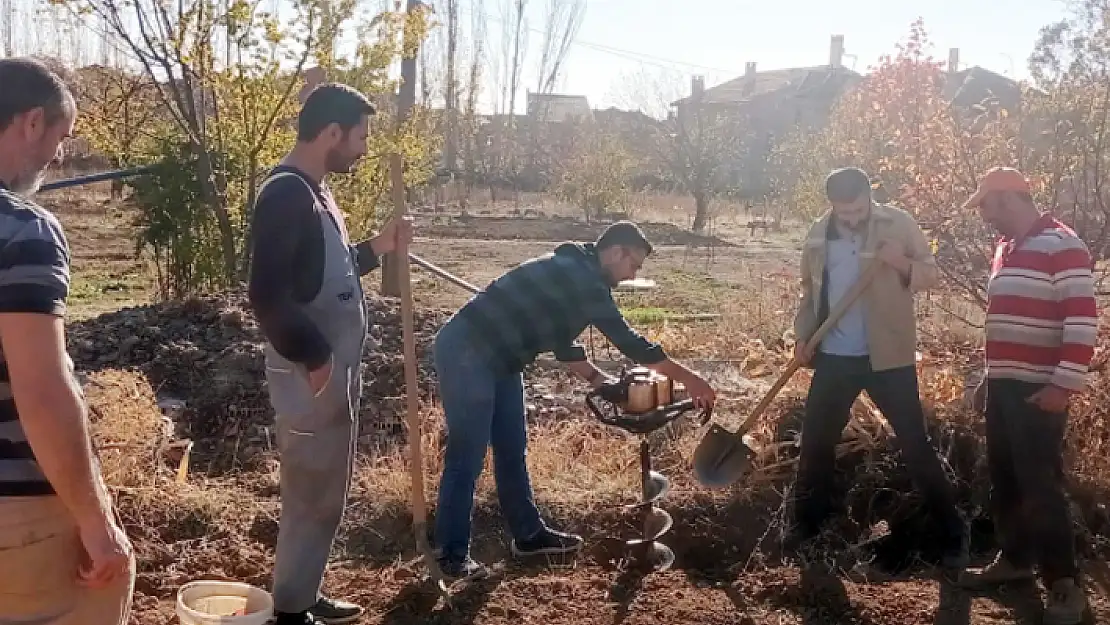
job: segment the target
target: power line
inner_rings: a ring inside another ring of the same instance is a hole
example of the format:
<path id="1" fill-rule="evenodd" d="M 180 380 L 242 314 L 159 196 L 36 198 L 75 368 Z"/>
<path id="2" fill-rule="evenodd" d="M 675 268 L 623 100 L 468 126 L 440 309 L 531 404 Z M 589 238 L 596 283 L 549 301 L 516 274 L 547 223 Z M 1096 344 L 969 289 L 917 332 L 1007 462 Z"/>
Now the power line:
<path id="1" fill-rule="evenodd" d="M 575 38 L 569 45 L 583 47 L 622 58 L 665 69 L 674 69 L 674 66 L 680 66 L 715 72 L 730 75 L 736 75 L 743 73 L 733 69 L 725 69 L 681 61 L 601 44 L 582 40 Z M 465 13 L 473 16 L 477 16 L 496 23 L 504 24 L 504 20 L 485 13 L 479 13 L 466 8 L 460 8 L 460 13 Z M 544 30 L 527 27 L 522 29 L 535 34 L 544 34 Z"/>

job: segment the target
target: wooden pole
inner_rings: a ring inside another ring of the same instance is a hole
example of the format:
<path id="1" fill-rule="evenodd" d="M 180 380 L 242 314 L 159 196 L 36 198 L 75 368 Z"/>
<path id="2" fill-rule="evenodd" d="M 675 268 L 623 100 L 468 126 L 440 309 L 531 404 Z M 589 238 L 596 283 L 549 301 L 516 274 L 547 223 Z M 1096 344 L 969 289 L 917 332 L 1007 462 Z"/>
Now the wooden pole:
<path id="1" fill-rule="evenodd" d="M 390 263 L 383 268 L 383 293 L 387 285 L 385 277 L 393 275 L 396 292 L 400 295 L 401 305 L 408 440 L 410 456 L 411 498 L 413 526 L 417 548 L 446 604 L 450 607 L 450 595 L 427 538 L 427 513 L 424 486 L 424 466 L 422 452 L 422 427 L 419 409 L 419 392 L 414 330 L 414 304 L 411 290 L 410 267 L 407 245 L 403 244 L 385 259 Z M 396 126 L 401 130 L 415 103 L 415 55 L 411 58 L 402 58 L 402 83 L 399 94 Z M 403 158 L 399 151 L 391 155 L 391 179 L 395 218 L 404 218 L 407 213 L 403 175 Z M 409 0 L 406 11 L 409 16 L 422 5 L 416 0 Z M 406 28 L 406 50 L 408 45 Z"/>

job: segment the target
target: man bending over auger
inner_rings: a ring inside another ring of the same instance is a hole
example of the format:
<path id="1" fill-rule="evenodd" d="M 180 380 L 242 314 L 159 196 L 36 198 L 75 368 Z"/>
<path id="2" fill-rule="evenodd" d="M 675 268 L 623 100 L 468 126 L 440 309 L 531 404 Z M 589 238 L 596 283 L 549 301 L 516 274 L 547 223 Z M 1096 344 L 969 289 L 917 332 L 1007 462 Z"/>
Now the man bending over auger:
<path id="1" fill-rule="evenodd" d="M 498 278 L 476 295 L 444 325 L 435 339 L 434 358 L 447 427 L 447 449 L 436 514 L 435 538 L 441 552 L 439 560 L 445 575 L 453 579 L 483 577 L 488 571 L 468 554 L 475 485 L 483 467 L 487 444 L 493 449 L 495 479 L 501 508 L 513 537 L 511 548 L 515 556 L 562 554 L 578 550 L 584 541 L 578 536 L 553 530 L 544 523 L 535 504 L 526 463 L 525 406 L 522 371 L 540 353 L 549 351 L 595 387 L 614 381 L 586 359 L 585 349 L 574 341 L 592 323 L 629 358 L 684 384 L 698 407 L 712 407 L 716 394 L 702 378 L 667 357 L 662 348 L 634 331 L 620 313 L 610 290 L 621 281 L 634 278 L 652 248 L 640 228 L 628 221 L 610 225 L 594 243 L 559 245 L 552 254 L 528 260 Z"/>

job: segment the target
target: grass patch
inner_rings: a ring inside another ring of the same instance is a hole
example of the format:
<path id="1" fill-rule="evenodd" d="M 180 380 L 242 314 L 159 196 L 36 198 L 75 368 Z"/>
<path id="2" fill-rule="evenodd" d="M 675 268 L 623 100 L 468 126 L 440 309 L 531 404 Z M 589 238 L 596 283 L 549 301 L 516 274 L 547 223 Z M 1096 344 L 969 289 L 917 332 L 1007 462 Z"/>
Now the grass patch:
<path id="1" fill-rule="evenodd" d="M 652 307 L 640 307 L 622 308 L 621 311 L 626 320 L 633 324 L 648 324 L 659 323 L 673 318 L 677 314 L 662 307 Z"/>
<path id="2" fill-rule="evenodd" d="M 72 320 L 80 320 L 94 317 L 100 314 L 117 310 L 124 307 L 149 303 L 152 292 L 150 279 L 136 272 L 114 272 L 110 274 L 75 270 L 67 300 L 69 310 L 67 317 Z"/>

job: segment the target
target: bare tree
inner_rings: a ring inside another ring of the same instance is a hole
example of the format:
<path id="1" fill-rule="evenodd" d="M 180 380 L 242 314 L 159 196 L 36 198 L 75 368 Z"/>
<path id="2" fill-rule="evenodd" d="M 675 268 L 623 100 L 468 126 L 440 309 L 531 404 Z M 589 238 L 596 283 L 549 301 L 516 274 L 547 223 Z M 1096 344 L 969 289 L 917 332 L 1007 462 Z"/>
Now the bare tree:
<path id="1" fill-rule="evenodd" d="M 508 113 L 515 115 L 515 106 L 521 79 L 521 72 L 527 52 L 527 21 L 525 15 L 528 0 L 511 0 L 513 5 L 512 20 L 512 53 L 510 69 L 509 98 Z"/>
<path id="2" fill-rule="evenodd" d="M 417 53 L 418 77 L 417 102 L 423 107 L 431 108 L 442 98 L 447 99 L 445 93 L 447 62 L 447 43 L 444 31 L 440 22 L 436 27 L 431 30 Z M 452 3 L 457 4 L 459 0 L 439 0 L 433 5 L 429 5 L 437 19 L 448 9 Z M 448 21 L 447 28 L 451 27 Z"/>
<path id="3" fill-rule="evenodd" d="M 476 0 L 475 10 L 472 15 L 471 32 L 472 46 L 465 106 L 463 111 L 460 137 L 464 146 L 464 163 L 466 194 L 464 198 L 471 192 L 478 168 L 479 148 L 477 141 L 480 124 L 476 105 L 481 92 L 481 69 L 483 64 L 486 36 L 486 23 L 483 0 Z"/>
<path id="4" fill-rule="evenodd" d="M 455 172 L 457 165 L 458 139 L 458 113 L 459 101 L 457 71 L 459 40 L 458 7 L 459 0 L 445 0 L 447 17 L 447 42 L 445 95 L 446 125 L 445 142 L 446 166 L 449 172 Z"/>
<path id="5" fill-rule="evenodd" d="M 563 68 L 563 64 L 579 28 L 584 14 L 585 0 L 547 0 L 545 14 L 542 44 L 537 69 L 537 94 L 547 94 L 554 91 Z M 545 186 L 554 183 L 552 176 L 556 176 L 559 168 L 552 165 L 555 158 L 553 154 L 553 137 L 549 137 L 549 109 L 542 105 L 529 111 L 527 159 L 525 176 L 529 178 L 532 184 L 538 183 Z"/>
<path id="6" fill-rule="evenodd" d="M 1110 170 L 1110 41 L 1107 37 L 1106 24 L 1110 23 L 1110 3 L 1105 0 L 1078 0 L 1069 4 L 1064 19 L 1043 27 L 1029 62 L 1030 71 L 1037 85 L 1044 90 L 1044 95 L 1025 98 L 1032 105 L 1032 115 L 1039 119 L 1037 141 L 1032 143 L 1038 150 L 1029 149 L 1027 168 L 1052 172 L 1047 187 L 1052 194 L 1042 200 L 1052 205 L 1086 241 L 1097 259 L 1110 255 L 1110 186 L 1107 175 Z"/>
<path id="7" fill-rule="evenodd" d="M 500 56 L 492 66 L 497 93 L 494 103 L 494 110 L 496 123 L 492 133 L 493 146 L 488 167 L 490 190 L 495 202 L 498 183 L 506 183 L 515 171 L 516 164 L 515 109 L 520 80 L 520 72 L 527 47 L 525 10 L 527 6 L 527 0 L 502 0 L 500 7 Z"/>
<path id="8" fill-rule="evenodd" d="M 5 57 L 13 57 L 15 54 L 14 23 L 15 9 L 12 0 L 3 0 L 0 6 L 0 20 L 3 24 L 3 37 Z"/>
<path id="9" fill-rule="evenodd" d="M 66 7 L 75 12 L 86 12 L 100 18 L 143 69 L 166 116 L 184 140 L 194 159 L 201 201 L 212 210 L 219 229 L 225 276 L 230 283 L 238 269 L 237 233 L 227 194 L 228 183 L 217 161 L 228 139 L 222 131 L 221 118 L 229 113 L 222 111 L 216 94 L 222 84 L 237 78 L 236 88 L 229 91 L 242 97 L 236 104 L 252 109 L 246 136 L 252 137 L 245 154 L 253 166 L 271 134 L 280 112 L 295 94 L 300 72 L 315 48 L 318 37 L 318 3 L 313 0 L 296 0 L 294 5 L 306 30 L 292 45 L 302 50 L 294 59 L 293 72 L 279 73 L 279 58 L 272 57 L 256 64 L 262 45 L 256 36 L 262 22 L 252 12 L 244 15 L 240 6 L 230 13 L 220 13 L 215 3 L 193 0 L 168 3 L 157 0 L 63 0 Z M 235 63 L 220 70 L 213 41 L 221 35 L 231 42 Z M 246 73 L 257 70 L 266 71 L 275 78 L 264 97 L 243 89 L 242 85 L 262 83 Z M 253 202 L 253 184 L 249 200 Z"/>
<path id="10" fill-rule="evenodd" d="M 497 95 L 494 112 L 498 114 L 510 114 L 509 103 L 511 87 L 511 78 L 513 58 L 513 31 L 509 25 L 512 23 L 513 5 L 517 0 L 503 0 L 499 6 L 499 18 L 495 21 L 499 22 L 499 45 L 500 55 L 495 64 L 493 77 L 496 83 Z"/>
<path id="11" fill-rule="evenodd" d="M 554 91 L 563 70 L 563 64 L 583 20 L 586 6 L 584 0 L 547 0 L 544 31 L 537 75 L 537 93 L 549 93 Z"/>
<path id="12" fill-rule="evenodd" d="M 649 136 L 650 160 L 665 180 L 693 196 L 696 208 L 691 230 L 701 232 L 707 224 L 713 196 L 732 188 L 737 168 L 745 152 L 746 129 L 744 118 L 736 111 L 717 109 L 702 100 L 699 86 L 686 93 L 681 73 L 665 70 L 654 76 L 643 71 L 624 77 L 616 95 L 625 108 L 641 112 L 655 120 L 645 131 Z M 691 84 L 699 85 L 696 79 Z"/>

